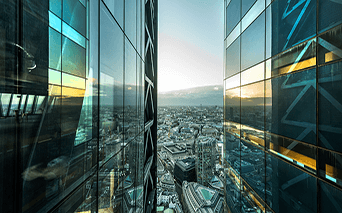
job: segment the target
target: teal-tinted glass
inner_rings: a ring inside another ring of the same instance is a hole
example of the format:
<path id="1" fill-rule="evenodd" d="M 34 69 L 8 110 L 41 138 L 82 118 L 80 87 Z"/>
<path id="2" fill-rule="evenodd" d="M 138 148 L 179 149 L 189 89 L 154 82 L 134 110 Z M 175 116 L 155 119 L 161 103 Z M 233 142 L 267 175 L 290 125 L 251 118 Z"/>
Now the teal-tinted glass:
<path id="1" fill-rule="evenodd" d="M 67 36 L 69 38 L 78 44 L 85 48 L 86 39 L 79 33 L 67 24 L 64 21 L 62 24 L 63 28 L 62 31 L 63 35 Z"/>
<path id="2" fill-rule="evenodd" d="M 129 39 L 133 45 L 134 46 L 136 46 L 136 1 L 125 1 L 125 32 Z"/>
<path id="3" fill-rule="evenodd" d="M 63 20 L 74 28 L 84 36 L 86 36 L 86 9 L 84 5 L 78 0 L 63 0 Z"/>
<path id="4" fill-rule="evenodd" d="M 49 3 L 49 7 L 50 7 L 49 9 L 59 17 L 61 17 L 61 7 L 62 1 L 60 0 L 50 0 Z"/>
<path id="5" fill-rule="evenodd" d="M 62 62 L 63 60 L 62 66 L 62 70 L 69 73 L 83 77 L 85 77 L 86 54 L 85 49 L 75 43 L 69 39 L 63 36 L 62 41 L 63 48 L 62 53 Z"/>
<path id="6" fill-rule="evenodd" d="M 59 32 L 61 32 L 61 20 L 55 15 L 51 12 L 49 10 L 49 23 L 50 27 L 51 27 L 58 31 Z"/>
<path id="7" fill-rule="evenodd" d="M 61 83 L 61 72 L 50 69 L 49 70 L 49 84 L 55 84 L 60 85 Z"/>
<path id="8" fill-rule="evenodd" d="M 51 28 L 49 28 L 49 67 L 57 70 L 61 70 L 61 34 L 57 32 Z"/>

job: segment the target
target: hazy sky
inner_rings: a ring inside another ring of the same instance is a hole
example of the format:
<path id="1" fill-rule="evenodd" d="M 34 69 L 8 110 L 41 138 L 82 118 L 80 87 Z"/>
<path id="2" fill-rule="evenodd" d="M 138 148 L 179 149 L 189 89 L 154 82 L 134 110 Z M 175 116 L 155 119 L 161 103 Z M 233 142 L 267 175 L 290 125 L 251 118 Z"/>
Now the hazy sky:
<path id="1" fill-rule="evenodd" d="M 162 92 L 188 88 L 207 85 L 215 85 L 222 84 L 223 80 L 223 31 L 224 25 L 223 0 L 159 0 L 159 29 L 158 52 L 158 92 Z"/>

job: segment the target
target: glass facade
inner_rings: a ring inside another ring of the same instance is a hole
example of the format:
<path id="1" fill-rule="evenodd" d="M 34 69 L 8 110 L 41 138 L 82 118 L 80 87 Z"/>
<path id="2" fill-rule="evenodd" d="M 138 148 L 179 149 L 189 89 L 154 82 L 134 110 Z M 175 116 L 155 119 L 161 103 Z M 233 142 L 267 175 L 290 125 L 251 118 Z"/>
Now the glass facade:
<path id="1" fill-rule="evenodd" d="M 51 0 L 47 1 L 29 0 L 0 0 L 0 167 L 0 212 L 138 212 L 150 212 L 154 207 L 156 179 L 156 134 L 156 120 L 157 38 L 157 0 Z"/>
<path id="2" fill-rule="evenodd" d="M 341 2 L 332 0 L 319 1 L 309 0 L 296 1 L 288 0 L 225 0 L 225 33 L 224 112 L 224 169 L 226 178 L 225 201 L 230 212 L 341 212 L 342 175 L 342 147 L 340 140 L 342 133 L 341 117 L 342 110 L 341 87 L 342 57 L 342 17 L 340 13 L 342 6 Z"/>

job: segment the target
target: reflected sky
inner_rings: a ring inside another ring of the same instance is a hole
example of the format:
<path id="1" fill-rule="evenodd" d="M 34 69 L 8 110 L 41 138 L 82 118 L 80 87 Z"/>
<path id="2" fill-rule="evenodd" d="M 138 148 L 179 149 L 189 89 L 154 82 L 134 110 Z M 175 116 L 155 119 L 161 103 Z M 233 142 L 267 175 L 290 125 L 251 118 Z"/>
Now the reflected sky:
<path id="1" fill-rule="evenodd" d="M 159 25 L 158 56 L 158 92 L 163 92 L 200 86 L 209 85 L 222 85 L 223 55 L 222 46 L 224 26 L 224 18 L 223 7 L 224 1 L 215 1 L 211 0 L 203 1 L 191 0 L 187 1 L 179 0 L 173 1 L 159 1 L 159 23 L 164 23 Z"/>

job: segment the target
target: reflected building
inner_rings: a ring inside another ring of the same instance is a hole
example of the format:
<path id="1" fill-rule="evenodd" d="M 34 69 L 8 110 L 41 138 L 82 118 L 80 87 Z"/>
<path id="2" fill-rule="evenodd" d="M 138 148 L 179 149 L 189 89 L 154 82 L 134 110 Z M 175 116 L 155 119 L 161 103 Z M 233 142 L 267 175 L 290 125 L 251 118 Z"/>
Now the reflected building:
<path id="1" fill-rule="evenodd" d="M 342 163 L 342 147 L 339 141 L 342 135 L 342 125 L 341 121 L 342 111 L 340 95 L 342 70 L 342 16 L 338 13 L 342 8 L 342 2 L 331 0 L 322 1 L 306 0 L 301 1 L 283 0 L 225 0 L 225 63 L 224 84 L 225 88 L 224 101 L 224 168 L 226 178 L 225 189 L 225 200 L 230 212 L 341 212 L 342 179 L 341 175 Z"/>
<path id="2" fill-rule="evenodd" d="M 91 0 L 51 0 L 47 1 L 29 0 L 18 1 L 10 0 L 0 0 L 0 159 L 1 163 L 0 188 L 0 212 L 148 212 L 155 208 L 156 164 L 156 145 L 157 39 L 157 1 Z"/>

